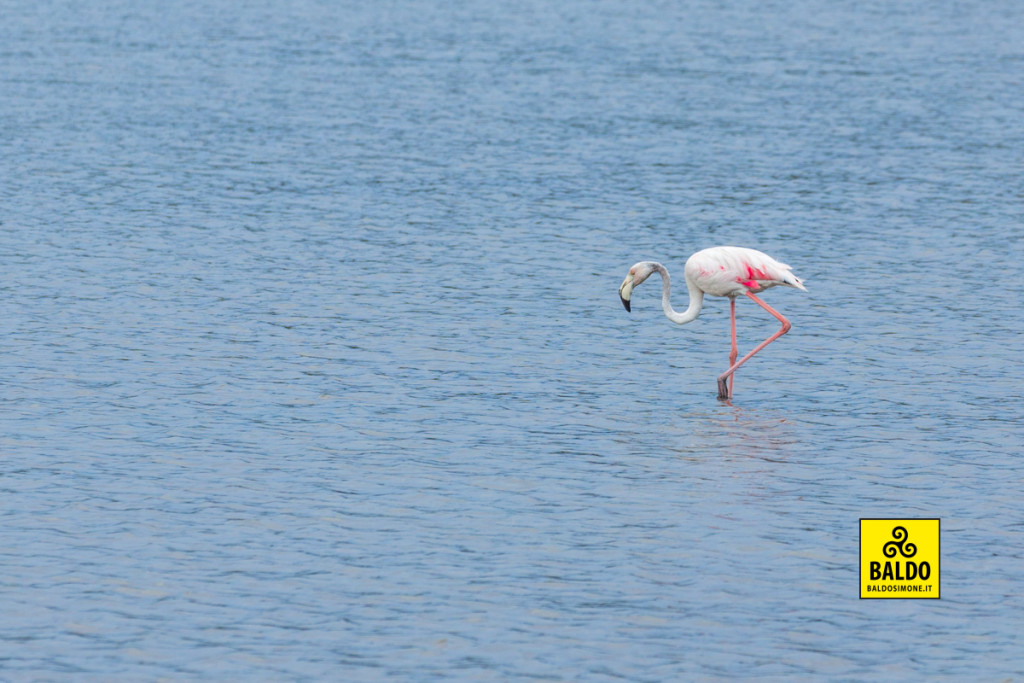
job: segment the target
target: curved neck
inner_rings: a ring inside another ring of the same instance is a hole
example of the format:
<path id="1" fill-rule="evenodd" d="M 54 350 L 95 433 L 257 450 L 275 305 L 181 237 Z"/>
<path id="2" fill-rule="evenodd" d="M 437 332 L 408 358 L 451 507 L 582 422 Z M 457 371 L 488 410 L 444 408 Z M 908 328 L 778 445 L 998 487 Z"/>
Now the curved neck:
<path id="1" fill-rule="evenodd" d="M 658 263 L 656 269 L 662 277 L 662 307 L 667 317 L 674 323 L 683 324 L 690 322 L 697 318 L 701 310 L 704 292 L 687 279 L 686 283 L 689 291 L 689 305 L 685 312 L 678 312 L 673 309 L 670 302 L 670 279 L 667 269 Z"/>

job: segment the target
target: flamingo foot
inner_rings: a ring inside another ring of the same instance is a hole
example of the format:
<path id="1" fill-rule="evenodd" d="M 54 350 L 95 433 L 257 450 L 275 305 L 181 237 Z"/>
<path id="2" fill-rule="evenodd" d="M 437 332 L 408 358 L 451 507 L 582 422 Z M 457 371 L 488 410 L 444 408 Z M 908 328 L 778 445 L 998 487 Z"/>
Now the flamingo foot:
<path id="1" fill-rule="evenodd" d="M 718 398 L 722 400 L 726 400 L 731 398 L 730 392 L 726 378 L 720 377 L 718 380 Z"/>

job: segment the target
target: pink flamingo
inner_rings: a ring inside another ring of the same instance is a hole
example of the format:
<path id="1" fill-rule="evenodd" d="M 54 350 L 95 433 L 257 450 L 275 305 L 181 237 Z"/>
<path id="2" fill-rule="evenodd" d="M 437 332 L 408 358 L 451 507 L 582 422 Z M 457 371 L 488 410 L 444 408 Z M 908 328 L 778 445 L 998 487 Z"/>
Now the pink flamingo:
<path id="1" fill-rule="evenodd" d="M 701 310 L 705 294 L 730 298 L 732 343 L 730 357 L 730 367 L 718 377 L 718 397 L 725 400 L 732 397 L 734 372 L 744 363 L 770 343 L 790 330 L 791 326 L 788 320 L 754 294 L 778 285 L 784 285 L 807 291 L 800 279 L 793 275 L 790 267 L 757 250 L 732 246 L 720 246 L 702 250 L 692 255 L 685 264 L 684 274 L 690 298 L 689 305 L 685 312 L 675 312 L 670 303 L 670 280 L 668 270 L 659 263 L 650 261 L 640 262 L 631 267 L 619 290 L 620 298 L 627 311 L 631 311 L 630 302 L 632 290 L 656 271 L 662 276 L 662 307 L 667 317 L 674 323 L 681 324 L 690 322 L 697 318 Z M 781 329 L 760 344 L 737 362 L 736 318 L 735 313 L 736 297 L 744 293 L 782 323 Z"/>

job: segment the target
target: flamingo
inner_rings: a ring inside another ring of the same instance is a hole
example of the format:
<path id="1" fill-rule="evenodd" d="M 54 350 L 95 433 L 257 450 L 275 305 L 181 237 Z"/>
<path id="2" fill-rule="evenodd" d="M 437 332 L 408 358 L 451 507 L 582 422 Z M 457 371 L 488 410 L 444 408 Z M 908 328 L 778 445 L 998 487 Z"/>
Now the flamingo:
<path id="1" fill-rule="evenodd" d="M 631 310 L 630 301 L 633 289 L 657 271 L 662 277 L 662 307 L 668 319 L 677 324 L 685 324 L 697 318 L 702 308 L 704 294 L 730 298 L 731 339 L 730 367 L 718 377 L 718 399 L 732 399 L 733 374 L 744 363 L 770 343 L 790 330 L 791 324 L 787 319 L 755 295 L 774 286 L 783 285 L 806 291 L 801 279 L 794 276 L 790 267 L 757 250 L 733 246 L 718 246 L 696 252 L 685 262 L 684 275 L 690 298 L 688 308 L 683 312 L 674 311 L 670 303 L 670 279 L 668 271 L 662 264 L 651 261 L 640 262 L 631 267 L 619 290 L 620 299 L 627 311 Z M 746 295 L 780 321 L 782 328 L 760 344 L 737 362 L 736 317 L 735 313 L 736 297 Z"/>

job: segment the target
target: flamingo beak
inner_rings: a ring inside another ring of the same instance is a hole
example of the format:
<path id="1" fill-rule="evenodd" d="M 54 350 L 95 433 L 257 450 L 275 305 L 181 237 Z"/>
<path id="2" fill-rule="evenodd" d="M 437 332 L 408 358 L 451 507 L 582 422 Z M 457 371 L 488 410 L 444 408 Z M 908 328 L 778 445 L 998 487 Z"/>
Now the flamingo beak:
<path id="1" fill-rule="evenodd" d="M 619 290 L 620 299 L 627 312 L 631 311 L 630 300 L 633 287 L 633 283 L 634 275 L 629 274 L 620 287 Z"/>

